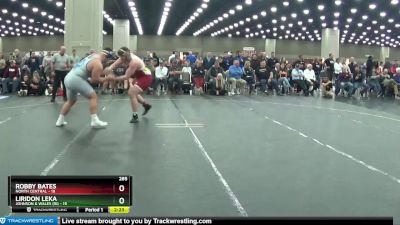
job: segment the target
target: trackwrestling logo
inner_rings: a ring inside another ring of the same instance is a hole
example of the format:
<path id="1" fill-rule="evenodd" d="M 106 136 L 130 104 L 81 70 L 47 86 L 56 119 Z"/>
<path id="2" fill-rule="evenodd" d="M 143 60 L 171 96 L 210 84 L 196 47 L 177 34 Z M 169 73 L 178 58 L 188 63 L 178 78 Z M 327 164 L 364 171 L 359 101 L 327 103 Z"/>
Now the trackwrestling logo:
<path id="1" fill-rule="evenodd" d="M 5 217 L 1 217 L 0 220 L 0 224 L 5 224 L 6 222 L 6 218 Z"/>

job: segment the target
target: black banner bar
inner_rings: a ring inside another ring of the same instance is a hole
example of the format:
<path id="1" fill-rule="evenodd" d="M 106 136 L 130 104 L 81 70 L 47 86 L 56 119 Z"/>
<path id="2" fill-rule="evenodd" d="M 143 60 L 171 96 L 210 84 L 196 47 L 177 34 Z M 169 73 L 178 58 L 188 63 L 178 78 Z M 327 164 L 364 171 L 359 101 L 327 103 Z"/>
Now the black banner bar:
<path id="1" fill-rule="evenodd" d="M 124 182 L 128 182 L 130 178 L 130 176 L 11 176 L 10 179 L 13 183 L 20 182 L 30 182 L 35 183 L 39 182 L 50 183 L 77 183 L 79 180 L 79 183 L 87 183 L 91 184 L 96 183 L 109 183 Z M 119 179 L 125 177 L 128 179 L 125 181 L 119 181 Z"/>
<path id="2" fill-rule="evenodd" d="M 10 197 L 11 189 L 11 178 L 12 177 L 8 176 L 8 206 L 11 206 L 11 195 Z"/>
<path id="3" fill-rule="evenodd" d="M 191 224 L 195 225 L 204 224 L 240 224 L 281 225 L 317 225 L 321 224 L 326 225 L 340 225 L 344 224 L 359 225 L 393 225 L 393 218 L 203 218 L 176 218 L 154 217 L 87 217 L 60 217 L 59 223 L 60 225 L 69 224 L 113 224 L 117 225 L 146 224 Z"/>
<path id="4" fill-rule="evenodd" d="M 31 214 L 44 213 L 46 214 L 51 213 L 78 213 L 78 208 L 76 207 L 12 207 L 11 210 L 14 213 L 33 213 Z"/>

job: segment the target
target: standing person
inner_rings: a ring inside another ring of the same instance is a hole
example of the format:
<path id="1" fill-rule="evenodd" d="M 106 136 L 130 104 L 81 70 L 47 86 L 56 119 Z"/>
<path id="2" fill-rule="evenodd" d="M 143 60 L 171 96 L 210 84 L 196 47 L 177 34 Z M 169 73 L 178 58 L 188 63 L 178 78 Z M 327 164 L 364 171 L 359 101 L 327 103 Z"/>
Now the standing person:
<path id="1" fill-rule="evenodd" d="M 134 79 L 130 86 L 128 93 L 130 97 L 131 101 L 131 105 L 133 113 L 130 123 L 137 123 L 139 120 L 138 113 L 139 102 L 144 107 L 144 111 L 142 115 L 146 115 L 151 108 L 152 107 L 140 94 L 147 90 L 151 86 L 153 79 L 152 75 L 149 69 L 145 67 L 145 64 L 142 59 L 130 52 L 130 50 L 126 47 L 122 47 L 117 52 L 119 59 L 109 67 L 105 71 L 106 76 L 111 73 L 113 69 L 117 67 L 121 64 L 127 64 L 128 68 L 124 76 L 117 77 L 109 76 L 113 79 L 117 81 L 127 80 L 130 78 L 134 78 Z"/>
<path id="2" fill-rule="evenodd" d="M 52 59 L 51 69 L 52 73 L 51 75 L 55 77 L 53 85 L 53 90 L 52 95 L 51 102 L 55 102 L 57 91 L 60 86 L 60 82 L 62 82 L 63 88 L 63 95 L 64 101 L 67 101 L 67 96 L 66 87 L 64 81 L 65 77 L 67 74 L 70 66 L 69 63 L 69 58 L 67 54 L 66 53 L 66 48 L 63 46 L 60 47 L 60 52 L 54 55 Z"/>
<path id="3" fill-rule="evenodd" d="M 357 64 L 355 61 L 354 57 L 352 57 L 349 59 L 349 63 L 350 62 L 348 66 L 349 66 L 350 72 L 352 74 L 356 73 L 355 72 L 355 68 Z"/>
<path id="4" fill-rule="evenodd" d="M 335 62 L 334 58 L 334 54 L 332 53 L 330 53 L 329 56 L 330 57 L 325 60 L 325 68 L 328 78 L 328 80 L 332 81 L 333 80 L 334 70 L 335 70 L 334 67 Z"/>
<path id="5" fill-rule="evenodd" d="M 216 60 L 214 56 L 211 56 L 213 55 L 209 52 L 207 52 L 207 53 L 203 60 L 206 71 L 207 70 L 211 69 L 211 68 L 215 63 Z"/>
<path id="6" fill-rule="evenodd" d="M 366 64 L 366 78 L 369 79 L 373 74 L 374 67 L 373 56 L 368 56 L 368 58 Z"/>
<path id="7" fill-rule="evenodd" d="M 70 57 L 70 62 L 69 62 L 71 66 L 71 68 L 75 66 L 81 59 L 76 53 L 76 49 L 73 49 L 72 51 L 72 55 Z"/>
<path id="8" fill-rule="evenodd" d="M 36 54 L 35 52 L 32 52 L 30 57 L 27 61 L 28 68 L 30 69 L 30 75 L 33 75 L 34 71 L 38 71 L 40 66 L 39 62 L 39 58 Z"/>
<path id="9" fill-rule="evenodd" d="M 52 59 L 51 53 L 52 52 L 48 51 L 46 56 L 43 59 L 42 63 L 42 67 L 46 81 L 49 81 L 51 77 L 51 71 L 52 73 L 51 69 Z"/>
<path id="10" fill-rule="evenodd" d="M 109 48 L 98 53 L 90 55 L 82 60 L 69 72 L 65 78 L 65 85 L 67 89 L 68 99 L 64 104 L 61 110 L 60 114 L 56 123 L 56 126 L 59 127 L 66 125 L 65 117 L 69 112 L 76 102 L 78 93 L 79 93 L 89 99 L 89 105 L 91 117 L 91 124 L 90 124 L 92 128 L 104 128 L 109 124 L 106 122 L 104 122 L 99 119 L 97 113 L 97 95 L 93 88 L 90 84 L 97 83 L 101 83 L 108 79 L 104 78 L 100 78 L 103 73 L 103 63 L 105 63 L 107 59 L 113 57 Z"/>
<path id="11" fill-rule="evenodd" d="M 189 54 L 187 56 L 187 60 L 191 61 L 190 62 L 190 65 L 193 66 L 194 66 L 195 62 L 196 64 L 197 59 L 196 55 L 194 55 L 192 51 L 189 51 Z"/>

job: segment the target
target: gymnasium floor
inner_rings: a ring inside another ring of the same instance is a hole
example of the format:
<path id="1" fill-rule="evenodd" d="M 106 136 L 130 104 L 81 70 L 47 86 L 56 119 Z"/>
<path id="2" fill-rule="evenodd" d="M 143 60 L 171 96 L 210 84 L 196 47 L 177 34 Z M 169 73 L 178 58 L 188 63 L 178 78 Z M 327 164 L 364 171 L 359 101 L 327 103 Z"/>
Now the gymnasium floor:
<path id="1" fill-rule="evenodd" d="M 399 103 L 388 101 L 327 100 L 316 97 L 288 97 L 240 96 L 219 98 L 210 96 L 200 97 L 195 96 L 155 97 L 149 98 L 154 107 L 147 117 L 141 119 L 140 123 L 133 125 L 129 123 L 131 112 L 127 98 L 106 96 L 100 100 L 100 118 L 111 123 L 105 130 L 90 130 L 87 103 L 81 100 L 67 118 L 68 126 L 62 129 L 54 126 L 62 101 L 52 105 L 47 97 L 29 98 L 11 97 L 0 101 L 0 215 L 7 214 L 7 175 L 133 175 L 134 205 L 132 215 L 140 216 L 393 216 L 400 222 L 400 118 Z"/>

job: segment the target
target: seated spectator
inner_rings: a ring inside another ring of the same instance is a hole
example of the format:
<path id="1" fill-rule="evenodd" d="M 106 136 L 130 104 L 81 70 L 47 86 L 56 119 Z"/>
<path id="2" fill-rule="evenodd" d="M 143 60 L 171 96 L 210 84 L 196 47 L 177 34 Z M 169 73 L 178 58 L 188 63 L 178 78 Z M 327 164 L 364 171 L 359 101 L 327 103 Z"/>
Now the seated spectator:
<path id="1" fill-rule="evenodd" d="M 211 93 L 216 93 L 216 86 L 217 78 L 218 74 L 224 75 L 224 71 L 223 69 L 218 61 L 215 61 L 213 66 L 210 69 L 208 73 L 208 83 Z"/>
<path id="2" fill-rule="evenodd" d="M 225 81 L 223 76 L 222 73 L 218 73 L 216 78 L 216 82 L 215 87 L 216 85 L 215 91 L 215 95 L 220 96 L 224 96 L 226 94 L 225 85 Z"/>
<path id="3" fill-rule="evenodd" d="M 285 94 L 289 94 L 290 84 L 288 78 L 288 73 L 287 69 L 286 64 L 282 63 L 281 65 L 280 63 L 279 77 L 278 81 L 278 85 L 282 87 L 283 89 L 283 93 Z"/>
<path id="4" fill-rule="evenodd" d="M 190 61 L 186 60 L 185 59 L 184 64 L 182 69 L 182 73 L 180 74 L 180 78 L 182 81 L 182 88 L 184 93 L 190 93 L 190 95 L 191 95 L 193 79 L 192 76 L 192 68 L 190 64 Z"/>
<path id="5" fill-rule="evenodd" d="M 374 70 L 373 71 L 372 76 L 370 78 L 367 83 L 369 87 L 369 91 L 371 92 L 371 91 L 375 93 L 378 97 L 381 96 L 382 92 L 382 90 L 379 82 L 381 78 L 381 74 L 379 73 L 379 69 L 377 68 Z"/>
<path id="6" fill-rule="evenodd" d="M 250 96 L 252 92 L 254 87 L 255 81 L 255 72 L 253 68 L 251 67 L 251 63 L 250 61 L 246 61 L 244 65 L 242 79 L 246 81 L 249 86 L 250 90 L 249 91 Z"/>
<path id="7" fill-rule="evenodd" d="M 168 77 L 169 91 L 172 93 L 181 94 L 183 80 L 182 82 L 181 74 L 182 72 L 182 67 L 180 61 L 176 59 L 173 59 L 169 70 L 169 79 Z"/>
<path id="8" fill-rule="evenodd" d="M 400 86 L 400 68 L 399 66 L 396 70 L 396 72 L 394 76 L 393 75 L 393 80 L 395 80 L 398 86 L 399 84 Z"/>
<path id="9" fill-rule="evenodd" d="M 263 93 L 268 93 L 267 87 L 268 77 L 269 79 L 269 74 L 266 61 L 264 60 L 260 62 L 260 66 L 259 67 L 256 71 L 256 77 L 259 83 L 260 87 L 260 91 Z"/>
<path id="10" fill-rule="evenodd" d="M 346 91 L 349 96 L 351 96 L 353 92 L 353 84 L 351 83 L 352 79 L 352 75 L 349 72 L 348 66 L 344 66 L 342 67 L 342 71 L 339 75 L 337 81 L 338 86 L 336 87 L 335 91 L 335 95 L 338 96 L 340 92 L 342 92 Z"/>
<path id="11" fill-rule="evenodd" d="M 114 89 L 114 93 L 124 94 L 128 93 L 129 87 L 129 80 L 123 80 L 125 81 L 120 81 L 116 83 L 114 81 L 113 86 L 115 90 Z M 115 75 L 118 76 L 123 76 L 125 73 L 127 69 L 127 66 L 125 65 L 121 65 L 115 69 Z"/>
<path id="12" fill-rule="evenodd" d="M 155 79 L 155 69 L 154 62 L 152 58 L 146 58 L 147 59 L 144 59 L 145 66 L 149 69 L 153 79 L 152 82 L 152 84 L 153 84 L 153 83 Z M 151 85 L 150 86 L 147 90 L 146 92 L 148 95 L 153 94 L 154 94 L 154 92 L 153 85 Z"/>
<path id="13" fill-rule="evenodd" d="M 167 83 L 168 69 L 166 66 L 166 62 L 163 62 L 161 59 L 159 65 L 155 70 L 155 79 L 153 88 L 157 91 L 158 95 L 160 95 L 160 93 L 166 94 Z"/>
<path id="14" fill-rule="evenodd" d="M 297 63 L 291 73 L 291 79 L 294 85 L 297 85 L 297 92 L 301 91 L 301 90 L 303 91 L 305 96 L 309 96 L 309 92 L 307 87 L 305 83 L 303 71 L 300 68 L 300 64 Z"/>
<path id="15" fill-rule="evenodd" d="M 366 93 L 368 87 L 364 81 L 365 81 L 365 75 L 361 72 L 361 68 L 357 65 L 356 64 L 354 68 L 353 79 L 353 90 L 352 95 L 354 95 L 357 90 L 358 89 L 362 89 L 360 90 L 360 94 L 363 98 L 364 93 Z"/>
<path id="16" fill-rule="evenodd" d="M 382 78 L 383 78 L 382 82 L 381 83 L 385 91 L 385 96 L 388 92 L 392 92 L 394 95 L 396 99 L 400 99 L 399 95 L 398 86 L 397 82 L 393 79 L 392 80 L 392 76 L 389 73 L 389 71 L 386 67 L 383 72 Z"/>
<path id="17" fill-rule="evenodd" d="M 10 82 L 12 85 L 11 93 L 15 93 L 16 92 L 19 85 L 20 79 L 20 75 L 19 68 L 14 59 L 10 62 L 10 66 L 5 69 L 2 80 L 3 92 L 3 94 L 5 94 L 9 92 L 9 89 L 8 86 Z"/>
<path id="18" fill-rule="evenodd" d="M 400 67 L 399 64 L 398 60 L 396 60 L 395 63 L 392 64 L 390 70 L 390 71 L 393 75 L 396 74 L 396 69 Z"/>
<path id="19" fill-rule="evenodd" d="M 326 98 L 332 98 L 334 94 L 333 93 L 333 86 L 332 81 L 329 80 L 329 77 L 325 77 L 327 78 L 323 78 L 321 82 L 321 88 L 322 96 Z"/>
<path id="20" fill-rule="evenodd" d="M 280 64 L 278 63 L 276 63 L 274 67 L 270 72 L 270 76 L 269 76 L 267 84 L 270 89 L 275 90 L 277 95 L 281 96 L 282 94 L 281 90 L 279 88 L 278 84 L 278 80 L 280 77 Z"/>
<path id="21" fill-rule="evenodd" d="M 203 61 L 200 59 L 198 60 L 197 60 L 193 69 L 192 70 L 193 81 L 195 86 L 194 88 L 195 90 L 195 94 L 204 94 L 204 90 L 205 78 L 206 71 L 203 65 Z"/>
<path id="22" fill-rule="evenodd" d="M 28 95 L 31 96 L 31 95 L 36 96 L 40 96 L 44 94 L 45 86 L 43 82 L 41 81 L 40 76 L 37 70 L 33 73 L 33 77 L 30 83 L 28 90 Z"/>
<path id="23" fill-rule="evenodd" d="M 112 81 L 106 80 L 102 83 L 101 87 L 102 86 L 101 94 L 103 95 L 107 94 L 108 90 L 111 90 L 111 94 L 115 94 L 116 93 L 115 88 L 116 88 L 116 84 L 115 81 Z M 116 61 L 113 60 L 111 60 L 106 63 L 105 67 L 107 67 L 111 65 Z M 114 73 L 116 76 L 120 76 L 118 72 L 122 69 L 118 68 L 114 70 Z M 124 75 L 123 73 L 122 75 Z"/>
<path id="24" fill-rule="evenodd" d="M 31 81 L 30 83 L 29 75 L 27 74 L 26 73 L 23 77 L 23 79 L 20 84 L 20 86 L 18 92 L 17 91 L 18 96 L 23 97 L 21 96 L 26 96 L 28 95 L 28 91 L 30 86 Z"/>
<path id="25" fill-rule="evenodd" d="M 233 65 L 229 67 L 228 80 L 229 83 L 231 87 L 230 93 L 228 94 L 233 95 L 237 94 L 240 95 L 240 90 L 246 83 L 246 81 L 242 79 L 241 79 L 244 72 L 242 68 L 241 69 L 239 60 L 234 60 L 233 63 Z"/>
<path id="26" fill-rule="evenodd" d="M 313 68 L 312 64 L 308 64 L 307 67 L 307 68 L 304 72 L 305 82 L 306 80 L 306 85 L 312 96 L 314 96 L 314 91 L 317 90 L 318 86 L 318 85 L 315 73 L 313 69 Z"/>

